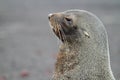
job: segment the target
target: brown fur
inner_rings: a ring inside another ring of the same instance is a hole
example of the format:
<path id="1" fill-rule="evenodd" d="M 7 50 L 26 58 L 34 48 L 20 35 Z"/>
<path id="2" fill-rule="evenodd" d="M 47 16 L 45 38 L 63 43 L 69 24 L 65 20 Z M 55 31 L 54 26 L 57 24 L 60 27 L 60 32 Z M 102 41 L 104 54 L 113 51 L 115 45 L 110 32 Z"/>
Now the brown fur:
<path id="1" fill-rule="evenodd" d="M 74 68 L 76 64 L 77 66 L 78 62 L 74 61 L 76 57 L 77 59 L 77 57 L 76 53 L 71 54 L 67 53 L 69 54 L 63 53 L 59 53 L 57 57 L 57 61 L 55 67 L 55 71 L 58 73 L 62 74 L 66 71 L 68 71 Z M 67 66 L 67 68 L 64 67 Z"/>

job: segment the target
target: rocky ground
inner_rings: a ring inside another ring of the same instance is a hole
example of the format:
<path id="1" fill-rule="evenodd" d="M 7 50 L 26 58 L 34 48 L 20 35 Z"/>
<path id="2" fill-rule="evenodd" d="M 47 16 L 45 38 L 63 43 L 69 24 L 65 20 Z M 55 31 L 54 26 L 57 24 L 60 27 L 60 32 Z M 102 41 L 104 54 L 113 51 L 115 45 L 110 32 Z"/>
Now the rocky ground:
<path id="1" fill-rule="evenodd" d="M 49 26 L 47 17 L 49 13 L 62 11 L 70 9 L 82 9 L 87 10 L 95 14 L 101 19 L 105 26 L 107 30 L 109 38 L 110 52 L 111 61 L 112 69 L 114 73 L 116 80 L 120 80 L 120 1 L 118 0 L 0 0 L 0 80 L 48 80 L 51 78 L 53 71 L 56 56 L 60 42 L 55 36 Z"/>

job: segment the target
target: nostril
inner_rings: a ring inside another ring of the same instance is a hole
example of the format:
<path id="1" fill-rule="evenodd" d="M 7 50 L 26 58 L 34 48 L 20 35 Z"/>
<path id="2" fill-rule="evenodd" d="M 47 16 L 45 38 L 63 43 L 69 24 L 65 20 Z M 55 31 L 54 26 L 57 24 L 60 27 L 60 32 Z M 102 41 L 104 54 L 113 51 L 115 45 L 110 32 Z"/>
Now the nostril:
<path id="1" fill-rule="evenodd" d="M 48 17 L 49 20 L 53 14 L 49 14 Z"/>
<path id="2" fill-rule="evenodd" d="M 50 20 L 50 16 L 48 16 L 49 21 Z"/>

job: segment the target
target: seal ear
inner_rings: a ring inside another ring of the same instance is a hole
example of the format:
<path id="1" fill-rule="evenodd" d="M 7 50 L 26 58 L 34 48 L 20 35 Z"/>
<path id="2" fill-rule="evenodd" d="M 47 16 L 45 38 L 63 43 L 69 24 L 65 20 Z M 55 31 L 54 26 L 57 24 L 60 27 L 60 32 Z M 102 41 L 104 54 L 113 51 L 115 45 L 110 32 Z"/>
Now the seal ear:
<path id="1" fill-rule="evenodd" d="M 89 38 L 90 38 L 90 36 L 87 31 L 84 30 L 83 32 L 85 35 L 86 36 Z"/>

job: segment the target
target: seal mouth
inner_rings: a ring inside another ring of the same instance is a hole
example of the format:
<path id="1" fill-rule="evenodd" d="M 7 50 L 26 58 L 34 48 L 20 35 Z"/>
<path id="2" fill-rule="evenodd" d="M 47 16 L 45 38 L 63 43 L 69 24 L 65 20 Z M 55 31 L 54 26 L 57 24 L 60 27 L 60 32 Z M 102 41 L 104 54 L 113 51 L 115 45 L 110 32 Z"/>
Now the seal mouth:
<path id="1" fill-rule="evenodd" d="M 56 14 L 49 14 L 48 18 L 49 20 L 50 25 L 53 31 L 57 36 L 61 41 L 62 39 L 62 42 L 64 42 L 68 40 L 68 36 L 69 37 L 75 33 L 77 31 L 74 31 L 78 28 L 75 26 L 73 26 L 73 22 L 71 18 L 66 17 L 61 13 L 62 14 L 58 13 L 54 13 Z"/>
<path id="2" fill-rule="evenodd" d="M 64 43 L 65 39 L 65 33 L 64 33 L 62 25 L 61 26 L 60 22 L 57 17 L 53 14 L 49 14 L 48 18 L 49 20 L 50 25 L 53 31 L 59 39 L 61 39 Z"/>

